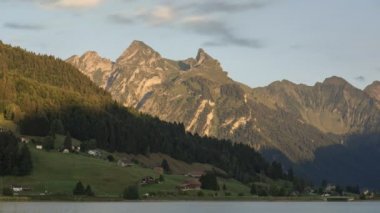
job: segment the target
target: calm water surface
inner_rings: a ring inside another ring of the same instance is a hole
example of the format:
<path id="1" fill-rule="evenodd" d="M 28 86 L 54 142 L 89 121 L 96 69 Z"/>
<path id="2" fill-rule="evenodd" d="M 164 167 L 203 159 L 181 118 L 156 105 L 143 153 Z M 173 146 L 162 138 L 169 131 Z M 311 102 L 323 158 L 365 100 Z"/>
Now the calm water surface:
<path id="1" fill-rule="evenodd" d="M 380 202 L 117 202 L 113 203 L 111 202 L 101 203 L 97 202 L 87 203 L 57 202 L 0 202 L 0 213 L 99 213 L 115 213 L 165 213 L 252 213 L 342 213 L 380 213 Z"/>

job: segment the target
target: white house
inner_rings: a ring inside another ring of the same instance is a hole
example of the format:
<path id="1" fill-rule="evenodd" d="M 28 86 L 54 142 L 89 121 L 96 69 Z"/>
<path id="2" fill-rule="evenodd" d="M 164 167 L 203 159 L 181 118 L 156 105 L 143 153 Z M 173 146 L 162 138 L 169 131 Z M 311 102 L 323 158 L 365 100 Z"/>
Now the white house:
<path id="1" fill-rule="evenodd" d="M 29 143 L 29 139 L 24 137 L 21 137 L 21 142 L 27 144 Z"/>
<path id="2" fill-rule="evenodd" d="M 61 152 L 64 153 L 66 153 L 64 154 L 71 152 L 67 149 L 65 149 Z"/>
<path id="3" fill-rule="evenodd" d="M 100 151 L 96 150 L 89 150 L 88 153 L 89 155 L 97 157 L 102 155 L 101 154 Z"/>
<path id="4" fill-rule="evenodd" d="M 21 186 L 12 186 L 11 188 L 13 192 L 22 192 L 23 191 L 23 187 Z"/>
<path id="5" fill-rule="evenodd" d="M 43 146 L 41 145 L 36 145 L 36 149 L 41 150 L 43 149 Z"/>
<path id="6" fill-rule="evenodd" d="M 130 167 L 134 165 L 134 163 L 129 161 L 125 159 L 120 159 L 117 164 L 122 167 Z"/>

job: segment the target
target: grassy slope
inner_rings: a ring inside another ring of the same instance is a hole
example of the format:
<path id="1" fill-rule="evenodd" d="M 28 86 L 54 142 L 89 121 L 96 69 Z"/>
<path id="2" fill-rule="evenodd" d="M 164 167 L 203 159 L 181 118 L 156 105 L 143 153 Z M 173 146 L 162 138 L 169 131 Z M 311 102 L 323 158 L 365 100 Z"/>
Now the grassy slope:
<path id="1" fill-rule="evenodd" d="M 49 152 L 41 151 L 31 148 L 34 165 L 34 170 L 31 176 L 23 177 L 4 177 L 4 185 L 18 184 L 22 185 L 31 186 L 35 192 L 43 192 L 45 188 L 52 193 L 58 193 L 71 194 L 73 188 L 78 180 L 80 180 L 85 184 L 90 184 L 95 192 L 100 195 L 116 195 L 120 194 L 123 188 L 136 182 L 143 176 L 148 175 L 154 175 L 152 170 L 135 167 L 129 168 L 124 168 L 118 167 L 115 163 L 111 163 L 106 161 L 85 156 L 78 154 L 66 154 L 55 152 Z"/>
<path id="2" fill-rule="evenodd" d="M 46 190 L 52 194 L 62 194 L 71 195 L 75 184 L 80 180 L 85 185 L 90 184 L 92 188 L 98 196 L 107 196 L 114 197 L 120 195 L 125 187 L 137 183 L 142 177 L 147 176 L 159 177 L 159 175 L 149 168 L 160 165 L 162 159 L 167 159 L 174 174 L 170 175 L 165 175 L 165 180 L 163 183 L 144 186 L 140 187 L 141 194 L 152 192 L 164 192 L 166 197 L 168 193 L 177 193 L 176 186 L 189 178 L 182 175 L 189 172 L 196 171 L 213 170 L 211 165 L 198 163 L 190 164 L 174 159 L 169 156 L 162 154 L 152 154 L 148 157 L 143 155 L 130 155 L 119 153 L 112 154 L 117 158 L 137 159 L 144 167 L 136 166 L 125 168 L 120 167 L 114 162 L 110 162 L 92 157 L 85 154 L 65 154 L 54 151 L 49 152 L 41 150 L 36 150 L 33 144 L 29 144 L 34 166 L 33 172 L 30 176 L 22 177 L 9 176 L 5 177 L 0 177 L 0 188 L 14 184 L 16 185 L 29 186 L 34 190 L 30 194 L 38 194 Z M 239 193 L 249 194 L 249 187 L 233 179 L 225 179 L 219 178 L 219 185 L 227 185 L 227 191 L 231 192 L 235 196 Z M 17 126 L 14 122 L 4 120 L 0 113 L 0 126 L 5 127 L 16 133 Z M 55 148 L 60 147 L 63 143 L 65 136 L 61 135 L 56 135 Z M 72 137 L 73 145 L 79 145 L 80 141 Z M 196 196 L 197 191 L 185 193 L 189 196 Z M 42 137 L 34 137 L 26 136 L 42 142 Z M 205 194 L 210 194 L 215 192 L 205 191 Z M 103 155 L 110 154 L 104 151 Z M 218 193 L 222 195 L 223 191 Z"/>
<path id="3" fill-rule="evenodd" d="M 94 158 L 83 154 L 64 154 L 53 151 L 49 152 L 37 150 L 30 144 L 34 167 L 32 175 L 24 177 L 18 177 L 10 176 L 2 178 L 1 187 L 15 184 L 33 187 L 32 194 L 38 194 L 42 192 L 46 189 L 49 193 L 56 194 L 64 194 L 71 195 L 74 187 L 79 179 L 85 184 L 90 184 L 95 192 L 99 196 L 119 196 L 126 186 L 134 184 L 140 179 L 145 176 L 159 177 L 152 169 L 135 166 L 127 168 L 123 168 L 114 163 L 99 159 Z M 154 192 L 177 193 L 175 187 L 188 178 L 182 175 L 165 175 L 165 182 L 141 187 L 140 189 L 142 194 L 149 192 Z M 246 194 L 249 189 L 244 185 L 234 180 L 220 180 L 220 184 L 226 182 L 228 190 L 236 194 L 242 192 Z M 195 192 L 191 193 L 195 195 Z"/>

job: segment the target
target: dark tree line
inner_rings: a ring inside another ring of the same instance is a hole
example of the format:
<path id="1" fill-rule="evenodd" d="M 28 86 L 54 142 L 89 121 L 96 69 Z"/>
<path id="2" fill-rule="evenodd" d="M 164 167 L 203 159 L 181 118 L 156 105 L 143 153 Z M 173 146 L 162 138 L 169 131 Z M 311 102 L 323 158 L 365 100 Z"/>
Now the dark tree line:
<path id="1" fill-rule="evenodd" d="M 11 175 L 16 175 L 23 176 L 27 175 L 31 173 L 33 168 L 33 165 L 30 152 L 26 145 L 19 146 L 18 139 L 10 132 L 0 132 L 0 176 Z"/>

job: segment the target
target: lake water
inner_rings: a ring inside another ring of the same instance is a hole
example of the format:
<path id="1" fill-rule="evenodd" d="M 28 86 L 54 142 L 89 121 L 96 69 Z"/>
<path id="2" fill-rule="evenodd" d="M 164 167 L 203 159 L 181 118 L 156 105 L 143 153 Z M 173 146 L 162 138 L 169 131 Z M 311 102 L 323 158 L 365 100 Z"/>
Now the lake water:
<path id="1" fill-rule="evenodd" d="M 0 202 L 0 213 L 105 213 L 182 213 L 269 213 L 375 213 L 380 212 L 380 202 L 106 202 L 102 203 L 96 202 L 86 203 L 74 202 L 76 203 L 68 202 Z"/>

